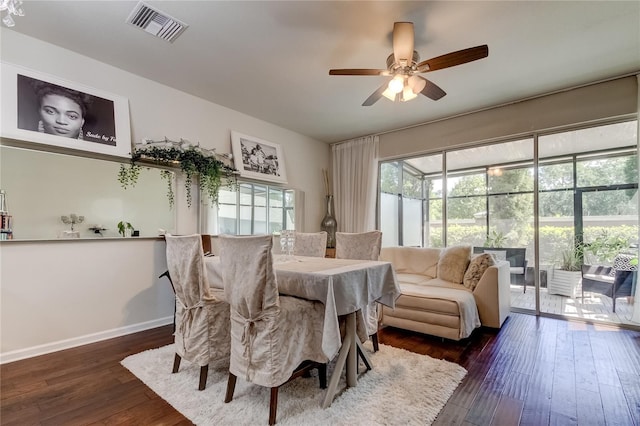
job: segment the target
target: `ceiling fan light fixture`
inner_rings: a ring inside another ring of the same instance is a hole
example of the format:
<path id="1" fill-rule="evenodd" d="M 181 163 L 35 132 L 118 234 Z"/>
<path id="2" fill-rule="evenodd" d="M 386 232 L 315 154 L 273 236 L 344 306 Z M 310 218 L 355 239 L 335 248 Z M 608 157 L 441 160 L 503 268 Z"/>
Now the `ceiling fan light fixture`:
<path id="1" fill-rule="evenodd" d="M 408 86 L 411 87 L 412 92 L 417 95 L 419 93 L 423 90 L 426 84 L 426 80 L 415 75 L 412 75 L 412 76 L 408 78 Z"/>
<path id="2" fill-rule="evenodd" d="M 395 101 L 397 94 L 397 93 L 392 92 L 388 87 L 382 94 L 383 96 L 393 102 Z"/>
<path id="3" fill-rule="evenodd" d="M 417 95 L 408 84 L 403 90 L 402 94 L 401 101 L 405 102 L 416 98 L 418 96 Z"/>
<path id="4" fill-rule="evenodd" d="M 329 69 L 329 75 L 380 76 L 389 78 L 367 98 L 362 105 L 368 107 L 377 102 L 382 96 L 394 102 L 408 101 L 422 95 L 432 100 L 436 101 L 445 96 L 446 92 L 434 83 L 417 74 L 449 68 L 488 57 L 488 45 L 481 45 L 452 52 L 425 60 L 420 63 L 420 55 L 414 49 L 414 25 L 410 22 L 395 22 L 392 35 L 393 51 L 386 59 L 387 69 Z"/>
<path id="5" fill-rule="evenodd" d="M 405 80 L 403 76 L 401 75 L 397 75 L 389 82 L 388 86 L 388 90 L 395 94 L 402 92 L 404 88 L 405 84 Z"/>
<path id="6" fill-rule="evenodd" d="M 414 50 L 414 25 L 410 22 L 395 22 L 393 30 L 393 50 L 396 63 L 406 66 L 411 63 Z"/>

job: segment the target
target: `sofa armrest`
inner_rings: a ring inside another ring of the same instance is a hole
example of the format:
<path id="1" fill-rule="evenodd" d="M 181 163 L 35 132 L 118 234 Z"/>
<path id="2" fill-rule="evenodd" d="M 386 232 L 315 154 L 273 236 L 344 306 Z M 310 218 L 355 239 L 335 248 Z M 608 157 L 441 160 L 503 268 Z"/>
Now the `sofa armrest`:
<path id="1" fill-rule="evenodd" d="M 510 311 L 510 265 L 508 261 L 499 261 L 496 265 L 489 267 L 485 272 L 478 283 L 473 293 L 475 298 L 481 322 L 483 326 L 495 328 L 500 328 Z"/>

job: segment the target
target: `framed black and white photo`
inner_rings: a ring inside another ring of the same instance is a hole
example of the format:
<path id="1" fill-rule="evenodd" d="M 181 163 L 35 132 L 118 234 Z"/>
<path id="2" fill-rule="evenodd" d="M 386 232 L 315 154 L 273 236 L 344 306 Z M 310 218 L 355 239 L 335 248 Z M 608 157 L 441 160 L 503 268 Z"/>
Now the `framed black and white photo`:
<path id="1" fill-rule="evenodd" d="M 2 111 L 1 136 L 27 142 L 123 157 L 131 157 L 131 137 L 128 102 L 126 98 L 21 67 L 5 63 L 1 63 Z"/>
<path id="2" fill-rule="evenodd" d="M 287 183 L 284 156 L 281 146 L 275 143 L 266 141 L 262 139 L 232 131 L 231 133 L 233 154 L 235 166 L 242 177 L 260 180 L 264 180 L 282 183 Z"/>

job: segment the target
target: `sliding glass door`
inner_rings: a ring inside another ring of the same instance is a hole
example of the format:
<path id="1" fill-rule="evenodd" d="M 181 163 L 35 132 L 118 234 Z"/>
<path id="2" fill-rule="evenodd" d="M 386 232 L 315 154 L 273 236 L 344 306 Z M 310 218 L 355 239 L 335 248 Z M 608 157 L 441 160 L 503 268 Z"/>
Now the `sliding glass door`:
<path id="1" fill-rule="evenodd" d="M 613 307 L 613 295 L 585 283 L 583 296 L 583 265 L 601 265 L 615 279 L 615 260 L 618 255 L 637 259 L 638 227 L 638 194 L 637 121 L 633 120 L 522 138 L 517 140 L 483 145 L 381 163 L 380 171 L 379 221 L 383 236 L 383 245 L 403 245 L 437 247 L 466 244 L 478 247 L 498 247 L 524 250 L 524 259 L 511 260 L 511 305 L 513 309 L 616 323 L 632 323 L 632 317 L 640 321 L 640 303 L 632 304 L 633 299 L 625 295 L 616 298 L 615 313 Z M 636 286 L 627 292 L 631 296 L 637 292 Z"/>

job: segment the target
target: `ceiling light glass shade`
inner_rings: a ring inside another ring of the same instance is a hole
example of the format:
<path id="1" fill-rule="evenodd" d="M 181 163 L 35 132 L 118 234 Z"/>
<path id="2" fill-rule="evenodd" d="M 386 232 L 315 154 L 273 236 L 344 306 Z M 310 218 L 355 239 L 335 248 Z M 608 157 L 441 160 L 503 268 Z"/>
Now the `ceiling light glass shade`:
<path id="1" fill-rule="evenodd" d="M 391 101 L 394 102 L 396 98 L 397 94 L 393 92 L 388 88 L 381 94 L 385 97 Z"/>
<path id="2" fill-rule="evenodd" d="M 412 90 L 414 94 L 420 93 L 424 88 L 426 84 L 426 80 L 415 75 L 409 77 L 407 84 Z"/>
<path id="3" fill-rule="evenodd" d="M 400 93 L 403 89 L 405 85 L 404 77 L 400 75 L 396 75 L 389 83 L 388 86 L 388 90 L 389 90 L 393 93 Z"/>
<path id="4" fill-rule="evenodd" d="M 408 85 L 403 89 L 401 101 L 408 101 L 413 99 L 417 97 L 417 94 L 413 92 L 413 91 L 409 85 Z"/>

